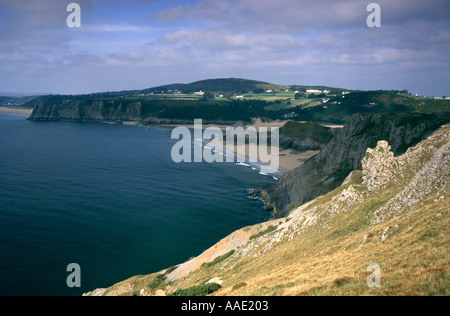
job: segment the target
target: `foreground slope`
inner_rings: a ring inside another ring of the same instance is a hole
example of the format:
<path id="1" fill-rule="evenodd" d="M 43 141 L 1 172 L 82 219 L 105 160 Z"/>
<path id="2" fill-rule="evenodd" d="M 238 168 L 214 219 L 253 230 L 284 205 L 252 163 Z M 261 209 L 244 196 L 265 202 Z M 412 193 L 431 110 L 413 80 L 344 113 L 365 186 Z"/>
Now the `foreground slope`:
<path id="1" fill-rule="evenodd" d="M 375 148 L 367 150 L 361 164 L 362 170 L 353 171 L 340 187 L 295 209 L 286 217 L 239 230 L 206 251 L 198 257 L 178 266 L 147 276 L 137 276 L 108 288 L 95 291 L 89 295 L 166 295 L 180 289 L 186 289 L 209 282 L 221 284 L 212 295 L 448 295 L 450 290 L 449 274 L 450 262 L 448 229 L 449 225 L 450 181 L 450 125 L 445 125 L 417 145 L 408 149 L 404 154 L 395 157 L 388 142 L 379 140 Z M 372 272 L 366 268 L 374 263 L 381 267 L 381 287 L 368 288 L 366 281 Z"/>

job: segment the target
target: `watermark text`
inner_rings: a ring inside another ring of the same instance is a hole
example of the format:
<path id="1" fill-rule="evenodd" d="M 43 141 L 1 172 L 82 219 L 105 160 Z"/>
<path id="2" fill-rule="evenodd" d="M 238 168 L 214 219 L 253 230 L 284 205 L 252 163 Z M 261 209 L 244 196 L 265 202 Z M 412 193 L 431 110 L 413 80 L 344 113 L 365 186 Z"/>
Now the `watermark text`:
<path id="1" fill-rule="evenodd" d="M 71 12 L 68 16 L 66 22 L 68 27 L 71 28 L 80 28 L 81 26 L 81 8 L 79 4 L 75 3 L 70 3 L 67 7 L 66 12 Z"/>
<path id="2" fill-rule="evenodd" d="M 171 155 L 173 161 L 177 163 L 205 162 L 210 163 L 216 162 L 221 163 L 225 162 L 229 163 L 236 162 L 245 163 L 247 158 L 250 163 L 261 162 L 261 172 L 266 173 L 278 170 L 279 164 L 279 128 L 274 128 L 260 127 L 257 129 L 254 127 L 227 127 L 225 133 L 220 127 L 209 127 L 203 130 L 202 119 L 195 119 L 194 124 L 193 136 L 188 127 L 177 127 L 172 132 L 171 138 L 179 140 L 172 148 Z"/>

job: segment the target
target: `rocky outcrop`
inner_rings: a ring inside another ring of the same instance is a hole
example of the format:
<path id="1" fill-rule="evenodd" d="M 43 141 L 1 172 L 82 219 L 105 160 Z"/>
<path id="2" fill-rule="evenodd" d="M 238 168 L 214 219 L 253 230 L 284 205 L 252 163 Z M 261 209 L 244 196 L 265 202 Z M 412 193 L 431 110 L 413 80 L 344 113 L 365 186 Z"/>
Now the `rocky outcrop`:
<path id="1" fill-rule="evenodd" d="M 387 141 L 380 141 L 375 149 L 368 148 L 366 152 L 366 157 L 362 160 L 363 176 L 363 184 L 367 185 L 368 190 L 371 191 L 376 190 L 381 188 L 391 181 L 395 176 L 395 166 L 397 162 L 391 149 Z"/>
<path id="2" fill-rule="evenodd" d="M 365 180 L 377 177 L 377 183 L 382 182 L 390 182 L 397 187 L 402 187 L 401 182 L 402 178 L 409 175 L 412 179 L 400 192 L 385 205 L 376 211 L 371 221 L 371 225 L 376 225 L 401 214 L 406 213 L 423 205 L 423 201 L 433 196 L 439 197 L 434 202 L 444 199 L 446 193 L 450 187 L 450 126 L 448 126 L 432 136 L 422 143 L 408 151 L 403 155 L 397 158 L 393 158 L 389 167 L 384 164 L 378 164 L 378 168 L 368 168 L 365 172 L 367 176 Z M 371 181 L 368 181 L 368 191 L 380 191 L 384 186 L 376 185 L 369 185 Z M 372 160 L 369 156 L 367 160 Z"/>
<path id="3" fill-rule="evenodd" d="M 311 227 L 327 230 L 329 228 L 326 222 L 331 218 L 339 216 L 363 205 L 362 209 L 370 219 L 370 227 L 381 225 L 396 217 L 421 208 L 427 203 L 435 203 L 445 199 L 450 188 L 450 125 L 445 125 L 417 145 L 409 148 L 407 152 L 395 158 L 388 141 L 379 141 L 374 149 L 368 148 L 362 162 L 362 170 L 355 170 L 347 178 L 342 186 L 334 191 L 329 198 L 324 197 L 313 200 L 295 209 L 270 233 L 250 242 L 240 249 L 236 256 L 258 256 L 272 249 L 283 240 L 292 240 L 295 235 L 301 234 Z M 388 197 L 380 208 L 374 208 L 367 204 L 371 199 L 380 195 Z M 381 242 L 385 241 L 393 227 L 387 226 L 380 232 L 379 237 Z M 360 246 L 364 245 L 369 239 L 375 237 L 371 234 L 365 234 Z M 399 192 L 389 198 L 391 192 Z"/>
<path id="4" fill-rule="evenodd" d="M 445 118 L 441 118 L 431 115 L 401 114 L 403 115 L 389 114 L 372 115 L 368 114 L 355 114 L 347 123 L 339 134 L 317 155 L 306 162 L 301 166 L 289 172 L 277 181 L 262 187 L 260 193 L 268 208 L 272 209 L 273 217 L 282 217 L 289 213 L 292 209 L 301 205 L 340 186 L 352 170 L 362 169 L 362 160 L 366 154 L 367 148 L 374 148 L 381 139 L 388 142 L 394 154 L 399 155 L 404 153 L 410 147 L 418 143 L 449 120 Z M 370 183 L 375 183 L 372 178 Z"/>

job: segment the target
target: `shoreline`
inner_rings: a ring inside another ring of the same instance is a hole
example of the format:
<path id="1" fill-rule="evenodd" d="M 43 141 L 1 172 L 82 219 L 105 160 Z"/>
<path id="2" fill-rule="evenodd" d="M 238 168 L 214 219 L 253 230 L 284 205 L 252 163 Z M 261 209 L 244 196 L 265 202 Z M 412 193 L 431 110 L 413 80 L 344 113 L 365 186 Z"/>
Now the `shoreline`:
<path id="1" fill-rule="evenodd" d="M 306 161 L 320 152 L 311 150 L 298 153 L 288 149 L 283 150 L 279 149 L 279 161 L 278 168 L 273 167 L 274 172 L 270 172 L 278 177 L 286 173 L 303 165 Z M 189 129 L 193 129 L 198 126 L 192 124 L 153 124 L 145 125 L 135 121 L 122 121 L 118 124 L 113 122 L 97 121 L 98 123 L 128 126 L 166 128 L 170 128 L 185 127 Z M 259 118 L 254 120 L 251 124 L 243 124 L 247 127 L 252 127 L 257 129 L 262 127 L 271 128 L 281 128 L 290 120 L 279 120 L 268 122 L 263 122 Z M 242 145 L 231 148 L 226 147 L 226 144 L 221 144 L 216 140 L 208 140 L 204 139 L 204 146 L 210 144 L 223 151 L 227 151 L 237 155 L 243 150 Z M 33 109 L 20 109 L 0 107 L 0 113 L 31 115 Z M 247 165 L 250 160 L 257 162 L 252 162 L 253 166 L 252 167 L 270 166 L 262 162 L 256 157 L 249 155 L 249 146 L 247 143 L 245 150 L 245 160 Z M 225 131 L 226 128 L 234 127 L 236 125 L 218 124 L 202 124 L 202 130 L 212 127 L 217 127 Z M 340 128 L 340 125 L 329 125 L 326 127 L 335 128 Z M 259 153 L 259 146 L 257 146 L 257 150 Z"/>
<path id="2" fill-rule="evenodd" d="M 299 153 L 292 152 L 290 149 L 284 150 L 279 150 L 279 164 L 278 168 L 273 167 L 274 172 L 269 173 L 276 176 L 276 178 L 302 165 L 307 160 L 321 151 L 307 151 Z M 239 152 L 243 150 L 242 146 L 237 146 L 235 145 L 233 149 L 227 147 L 225 143 L 221 143 L 216 139 L 211 140 L 203 139 L 203 146 L 213 145 L 219 153 L 225 154 L 230 153 L 236 155 L 240 155 Z M 160 124 L 142 125 L 137 122 L 131 121 L 123 121 L 121 125 L 128 126 L 155 127 L 164 128 L 170 128 L 185 127 L 192 130 L 198 127 L 193 124 Z M 281 128 L 290 120 L 278 120 L 270 122 L 263 122 L 258 118 L 250 124 L 245 124 L 246 127 L 253 127 L 257 129 L 261 127 L 272 128 Z M 260 168 L 262 165 L 272 167 L 262 162 L 256 157 L 249 155 L 248 145 L 247 143 L 245 150 L 245 163 L 235 162 L 238 164 L 247 165 L 253 168 L 258 167 Z M 202 124 L 202 130 L 212 127 L 217 127 L 225 131 L 226 128 L 232 127 L 235 125 L 215 124 Z M 256 147 L 259 153 L 259 146 Z M 250 162 L 251 159 L 254 162 Z"/>
<path id="3" fill-rule="evenodd" d="M 25 115 L 30 116 L 32 113 L 33 109 L 23 108 L 18 108 L 4 107 L 0 107 L 0 113 L 9 114 Z"/>
<path id="4" fill-rule="evenodd" d="M 284 149 L 286 150 L 279 149 L 279 161 L 278 168 L 272 167 L 278 170 L 272 173 L 278 176 L 277 177 L 286 173 L 303 165 L 306 161 L 320 152 L 311 150 L 298 153 L 294 152 L 290 149 Z M 233 153 L 235 155 L 240 155 L 239 152 L 245 151 L 245 164 L 255 165 L 259 167 L 262 165 L 268 166 L 267 164 L 263 163 L 259 160 L 259 157 L 250 155 L 248 144 L 244 145 L 236 145 L 232 148 L 228 148 L 225 143 L 220 143 L 217 139 L 209 140 L 204 139 L 204 143 L 205 147 L 209 144 L 216 147 L 218 151 L 223 153 L 224 151 Z M 252 127 L 258 129 L 261 127 L 272 128 L 282 128 L 290 120 L 279 120 L 268 122 L 262 122 L 259 118 L 254 120 L 251 124 L 245 124 L 246 127 Z M 161 124 L 157 125 L 150 125 L 166 128 L 175 128 L 181 126 L 189 129 L 193 129 L 195 128 L 194 124 L 177 124 L 173 125 L 169 124 Z M 210 127 L 217 127 L 225 131 L 226 128 L 234 126 L 232 125 L 216 124 L 203 124 L 202 129 L 204 130 Z M 342 126 L 336 125 L 330 125 L 329 128 L 339 128 Z M 259 147 L 257 144 L 257 152 L 259 152 Z M 257 162 L 249 163 L 250 160 L 255 161 Z"/>
<path id="5" fill-rule="evenodd" d="M 279 162 L 278 173 L 284 174 L 303 165 L 307 160 L 318 154 L 321 150 L 315 151 L 311 150 L 297 153 L 288 148 L 284 150 L 280 149 L 279 154 Z M 278 127 L 281 128 L 290 120 L 279 120 L 268 122 L 263 122 L 258 118 L 250 124 L 245 124 L 246 127 L 253 127 L 257 129 L 261 127 L 274 128 Z M 235 145 L 233 149 L 226 147 L 226 144 L 221 144 L 216 140 L 211 140 L 205 144 L 211 144 L 221 150 L 226 150 L 237 155 L 240 149 L 243 149 Z M 189 128 L 190 129 L 194 129 L 194 124 L 177 124 L 173 125 L 169 124 L 161 124 L 153 126 L 172 128 L 180 126 Z M 233 125 L 213 124 L 202 124 L 203 131 L 209 127 L 217 127 L 224 130 L 228 127 L 233 127 Z M 258 165 L 264 164 L 256 157 L 249 156 L 249 147 L 247 143 L 245 150 L 246 156 L 245 154 L 246 161 L 251 159 L 256 160 Z M 342 128 L 344 125 L 323 124 L 319 124 L 332 129 L 337 128 Z M 257 146 L 258 152 L 259 150 L 259 146 Z"/>
<path id="6" fill-rule="evenodd" d="M 246 155 L 244 156 L 239 153 L 239 150 L 232 150 L 227 147 L 226 144 L 221 144 L 216 140 L 212 139 L 212 140 L 203 139 L 203 147 L 207 149 L 213 150 L 220 155 L 224 156 L 224 164 L 228 155 L 234 155 L 234 159 L 233 163 L 239 166 L 243 166 L 251 168 L 256 171 L 257 171 L 262 175 L 270 176 L 276 180 L 277 180 L 282 176 L 290 170 L 285 169 L 280 165 L 277 167 L 261 162 L 259 159 Z M 264 167 L 268 170 L 263 170 Z"/>
<path id="7" fill-rule="evenodd" d="M 288 149 L 286 150 L 279 150 L 279 162 L 278 171 L 274 173 L 279 173 L 283 175 L 288 172 L 299 167 L 304 164 L 307 160 L 316 155 L 321 151 L 307 151 L 299 153 L 295 153 Z M 217 139 L 213 139 L 205 144 L 211 144 L 217 148 L 221 150 L 225 150 L 239 156 L 239 152 L 244 150 L 243 146 L 245 146 L 245 161 L 251 160 L 256 161 L 255 165 L 260 165 L 264 164 L 258 159 L 260 158 L 249 155 L 249 145 L 235 145 L 234 148 L 228 148 L 226 144 L 220 143 Z M 259 145 L 256 146 L 258 153 L 259 151 Z"/>
<path id="8" fill-rule="evenodd" d="M 277 120 L 269 122 L 262 122 L 260 118 L 259 118 L 250 123 L 242 123 L 247 127 L 253 127 L 257 129 L 261 127 L 274 128 L 278 127 L 280 128 L 284 126 L 288 122 L 292 120 Z M 153 126 L 174 128 L 177 127 L 185 127 L 189 129 L 194 129 L 195 125 L 193 124 L 188 124 L 176 123 L 172 124 L 164 123 L 159 124 L 155 124 L 143 125 L 141 126 Z M 222 129 L 229 127 L 234 127 L 234 124 L 202 124 L 202 129 L 206 129 L 210 127 L 218 127 Z M 333 124 L 315 123 L 317 124 L 331 129 L 342 128 L 345 126 L 343 125 Z M 124 125 L 141 125 L 137 122 L 133 121 L 125 121 L 121 123 Z M 297 121 L 300 123 L 306 123 L 310 121 Z"/>

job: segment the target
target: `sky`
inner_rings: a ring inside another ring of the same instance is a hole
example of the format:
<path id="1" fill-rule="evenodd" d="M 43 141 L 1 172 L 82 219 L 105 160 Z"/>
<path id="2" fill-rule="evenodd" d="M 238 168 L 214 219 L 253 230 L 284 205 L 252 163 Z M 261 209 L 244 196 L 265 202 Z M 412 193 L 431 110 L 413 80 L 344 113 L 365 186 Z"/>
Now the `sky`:
<path id="1" fill-rule="evenodd" d="M 174 83 L 188 83 L 204 79 L 223 78 L 243 78 L 287 85 L 322 85 L 350 89 L 373 90 L 405 90 L 427 96 L 450 96 L 450 1 L 444 0 L 187 0 L 0 0 L 0 92 L 74 94 L 141 89 Z M 81 27 L 70 28 L 67 24 L 67 5 L 73 2 L 79 4 L 81 11 Z M 367 24 L 368 13 L 367 6 L 373 2 L 380 4 L 381 27 L 370 28 Z"/>

